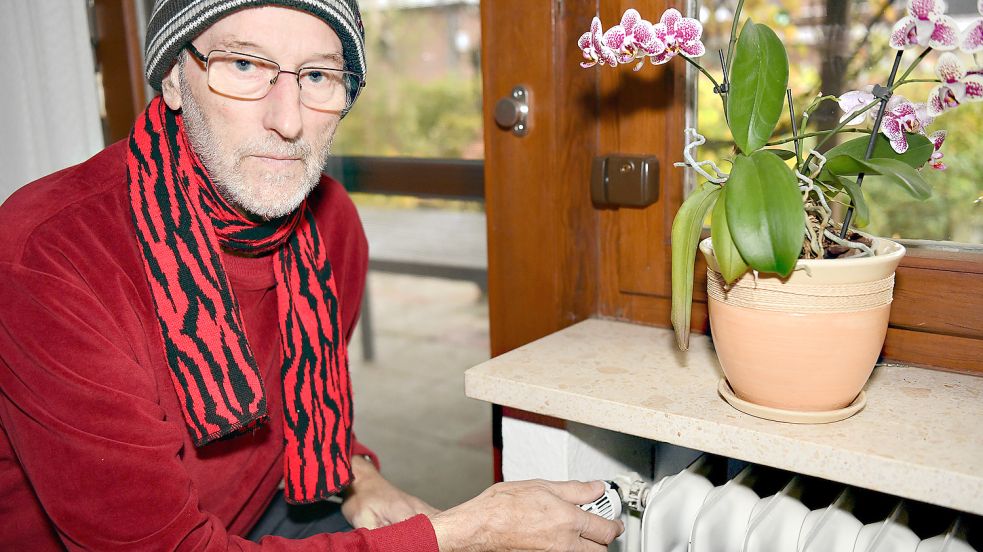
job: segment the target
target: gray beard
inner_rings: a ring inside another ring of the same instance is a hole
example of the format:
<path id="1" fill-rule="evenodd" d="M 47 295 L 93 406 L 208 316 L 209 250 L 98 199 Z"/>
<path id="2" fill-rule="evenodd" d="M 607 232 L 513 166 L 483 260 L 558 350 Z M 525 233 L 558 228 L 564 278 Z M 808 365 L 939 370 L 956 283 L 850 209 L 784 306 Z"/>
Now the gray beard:
<path id="1" fill-rule="evenodd" d="M 270 135 L 246 141 L 229 154 L 224 154 L 218 146 L 219 142 L 208 119 L 196 101 L 184 75 L 183 59 L 178 62 L 179 80 L 183 119 L 190 142 L 222 196 L 239 210 L 268 220 L 284 216 L 296 210 L 319 182 L 333 142 L 333 133 L 320 152 L 305 140 L 286 141 Z M 240 163 L 247 155 L 260 154 L 300 158 L 304 164 L 304 175 L 300 181 L 291 180 L 286 175 L 270 172 L 263 175 L 261 187 L 247 185 L 240 172 Z"/>

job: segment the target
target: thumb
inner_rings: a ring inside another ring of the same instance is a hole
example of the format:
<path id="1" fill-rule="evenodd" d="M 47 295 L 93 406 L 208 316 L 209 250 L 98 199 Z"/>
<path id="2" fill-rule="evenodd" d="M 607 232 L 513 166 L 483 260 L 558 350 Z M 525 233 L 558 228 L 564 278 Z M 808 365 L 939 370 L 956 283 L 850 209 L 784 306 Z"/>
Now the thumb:
<path id="1" fill-rule="evenodd" d="M 551 491 L 558 497 L 563 500 L 577 505 L 589 503 L 600 497 L 605 492 L 605 486 L 603 482 L 599 481 L 582 482 L 580 481 L 565 481 L 561 482 L 547 482 Z"/>

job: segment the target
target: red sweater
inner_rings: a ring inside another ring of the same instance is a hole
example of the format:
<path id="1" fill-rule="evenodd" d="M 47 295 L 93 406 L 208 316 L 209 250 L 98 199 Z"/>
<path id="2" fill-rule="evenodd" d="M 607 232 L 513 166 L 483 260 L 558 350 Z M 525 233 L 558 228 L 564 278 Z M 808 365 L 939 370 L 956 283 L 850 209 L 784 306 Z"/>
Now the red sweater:
<path id="1" fill-rule="evenodd" d="M 258 545 L 242 538 L 269 504 L 283 475 L 282 399 L 278 357 L 280 348 L 272 257 L 250 258 L 222 256 L 266 389 L 271 421 L 252 433 L 195 449 L 177 401 L 131 218 L 125 170 L 126 143 L 118 142 L 84 163 L 50 175 L 19 190 L 0 207 L 0 409 L 0 550 L 94 549 L 215 550 L 235 549 L 296 550 L 437 551 L 436 539 L 430 522 L 423 514 L 386 528 L 320 536 L 298 541 L 267 537 Z M 353 203 L 338 183 L 326 177 L 310 199 L 341 296 L 344 329 L 349 340 L 357 319 L 367 270 L 367 243 Z M 355 440 L 355 454 L 373 454 Z"/>

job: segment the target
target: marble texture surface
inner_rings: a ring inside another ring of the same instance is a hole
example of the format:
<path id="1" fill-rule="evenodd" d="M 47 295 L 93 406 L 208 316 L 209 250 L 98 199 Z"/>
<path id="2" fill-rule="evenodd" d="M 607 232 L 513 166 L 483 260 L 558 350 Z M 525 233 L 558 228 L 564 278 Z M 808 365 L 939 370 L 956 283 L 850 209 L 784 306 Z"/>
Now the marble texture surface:
<path id="1" fill-rule="evenodd" d="M 737 411 L 717 396 L 717 381 L 722 375 L 709 338 L 693 335 L 689 352 L 677 351 L 671 330 L 592 318 L 467 370 L 464 391 L 471 398 L 810 475 L 977 514 L 983 515 L 983 378 L 904 366 L 878 366 L 867 386 L 868 406 L 848 420 L 823 425 L 798 425 L 762 420 Z"/>

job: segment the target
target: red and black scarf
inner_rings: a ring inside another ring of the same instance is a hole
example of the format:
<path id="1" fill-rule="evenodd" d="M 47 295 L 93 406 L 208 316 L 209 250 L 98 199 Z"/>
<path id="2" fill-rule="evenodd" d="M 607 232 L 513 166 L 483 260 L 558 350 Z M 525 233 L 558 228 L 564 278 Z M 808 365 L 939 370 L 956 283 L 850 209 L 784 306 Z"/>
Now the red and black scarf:
<path id="1" fill-rule="evenodd" d="M 336 283 L 312 214 L 306 203 L 284 218 L 258 223 L 243 216 L 218 193 L 189 141 L 180 115 L 168 109 L 159 95 L 138 118 L 129 139 L 127 166 L 132 213 L 172 377 L 191 434 L 197 447 L 245 431 L 269 419 L 261 374 L 247 340 L 239 308 L 221 261 L 220 248 L 250 255 L 273 254 L 282 352 L 283 414 L 285 441 L 285 496 L 289 502 L 307 503 L 325 499 L 349 483 L 353 475 L 350 467 L 352 407 L 346 347 Z"/>

